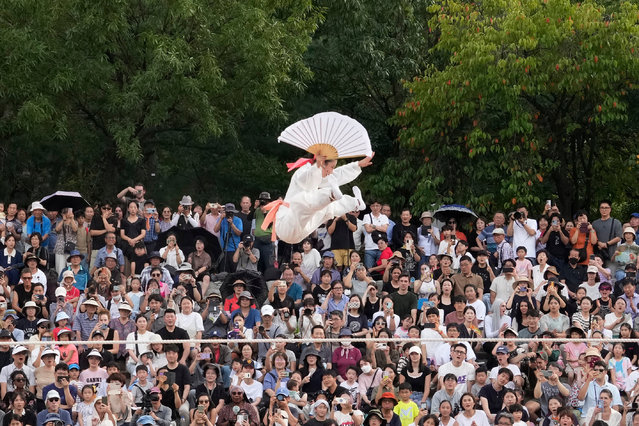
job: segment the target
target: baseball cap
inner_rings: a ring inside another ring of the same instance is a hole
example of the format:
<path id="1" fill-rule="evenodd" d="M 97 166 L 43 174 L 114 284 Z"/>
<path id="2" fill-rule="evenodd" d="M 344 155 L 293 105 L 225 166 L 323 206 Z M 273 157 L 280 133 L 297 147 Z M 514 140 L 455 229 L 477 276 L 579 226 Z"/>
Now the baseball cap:
<path id="1" fill-rule="evenodd" d="M 155 387 L 151 387 L 149 391 L 150 394 L 157 393 L 161 393 L 161 390 L 157 387 L 153 386 Z"/>
<path id="2" fill-rule="evenodd" d="M 290 395 L 289 392 L 289 390 L 285 387 L 281 387 L 277 390 L 276 395 L 276 397 L 281 395 L 287 397 Z"/>
<path id="3" fill-rule="evenodd" d="M 12 351 L 12 355 L 14 355 L 25 352 L 29 352 L 29 351 L 25 346 L 19 345 L 17 346 L 15 346 Z"/>
<path id="4" fill-rule="evenodd" d="M 78 364 L 74 363 L 69 365 L 69 370 L 75 369 L 80 370 L 80 368 Z"/>
<path id="5" fill-rule="evenodd" d="M 55 291 L 55 296 L 58 297 L 66 297 L 67 293 L 66 289 L 65 288 L 61 286 L 62 287 L 58 287 Z"/>
<path id="6" fill-rule="evenodd" d="M 143 425 L 155 425 L 157 424 L 153 418 L 149 415 L 142 415 L 136 422 L 136 424 Z"/>
<path id="7" fill-rule="evenodd" d="M 335 258 L 335 256 L 333 252 L 329 250 L 329 251 L 324 252 L 322 256 L 323 257 Z"/>
<path id="8" fill-rule="evenodd" d="M 496 351 L 497 354 L 501 353 L 504 354 L 508 354 L 509 352 L 508 348 L 505 346 L 499 346 Z"/>
<path id="9" fill-rule="evenodd" d="M 505 233 L 503 229 L 501 228 L 494 228 L 493 232 L 491 233 L 494 235 L 505 235 Z"/>
<path id="10" fill-rule="evenodd" d="M 51 398 L 56 398 L 60 399 L 60 395 L 58 391 L 53 389 L 49 391 L 48 391 L 46 395 L 46 400 L 53 399 Z"/>
<path id="11" fill-rule="evenodd" d="M 93 349 L 87 356 L 87 358 L 94 357 L 99 357 L 101 359 L 103 358 L 99 351 L 98 351 L 95 349 Z"/>
<path id="12" fill-rule="evenodd" d="M 250 300 L 254 299 L 252 295 L 249 291 L 244 290 L 244 291 L 241 292 L 239 297 L 238 299 L 243 297 L 245 298 L 252 299 Z"/>
<path id="13" fill-rule="evenodd" d="M 270 305 L 263 305 L 261 309 L 261 315 L 264 316 L 273 316 L 274 312 L 274 308 Z"/>
<path id="14" fill-rule="evenodd" d="M 587 269 L 587 273 L 598 273 L 598 269 L 597 267 L 593 265 L 589 265 Z"/>
<path id="15" fill-rule="evenodd" d="M 417 354 L 421 355 L 422 353 L 421 349 L 417 346 L 412 346 L 409 350 L 409 354 L 413 353 L 417 353 Z"/>

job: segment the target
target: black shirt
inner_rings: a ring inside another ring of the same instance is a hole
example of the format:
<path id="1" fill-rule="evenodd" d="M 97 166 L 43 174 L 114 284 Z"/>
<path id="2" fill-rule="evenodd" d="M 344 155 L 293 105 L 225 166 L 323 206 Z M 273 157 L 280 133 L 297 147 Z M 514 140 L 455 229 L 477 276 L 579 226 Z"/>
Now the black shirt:
<path id="1" fill-rule="evenodd" d="M 410 231 L 413 235 L 414 242 L 417 242 L 417 226 L 412 224 L 404 225 L 400 222 L 395 224 L 393 228 L 392 237 L 390 244 L 393 249 L 398 249 L 404 245 L 404 236 Z"/>
<path id="2" fill-rule="evenodd" d="M 481 388 L 479 393 L 479 397 L 486 397 L 491 414 L 495 414 L 499 412 L 503 405 L 503 397 L 506 391 L 505 387 L 498 391 L 494 388 L 492 384 L 488 384 Z"/>
<path id="3" fill-rule="evenodd" d="M 333 222 L 335 222 L 335 229 L 331 237 L 331 250 L 338 250 L 355 249 L 354 245 L 353 232 L 348 229 L 348 226 L 345 221 L 340 218 L 328 220 L 327 227 L 330 227 Z M 357 219 L 352 214 L 346 214 L 346 217 L 349 222 L 356 226 L 357 224 Z"/>
<path id="4" fill-rule="evenodd" d="M 567 266 L 561 274 L 560 279 L 565 279 L 565 282 L 569 290 L 576 293 L 576 290 L 583 282 L 587 280 L 586 267 L 583 265 L 578 265 L 574 268 L 570 267 L 572 266 Z"/>
<path id="5" fill-rule="evenodd" d="M 478 275 L 482 279 L 483 285 L 483 291 L 486 292 L 486 289 L 489 289 L 492 282 L 490 276 L 488 268 L 492 268 L 494 274 L 495 272 L 494 268 L 488 264 L 485 268 L 479 266 L 478 261 L 472 264 L 471 272 Z"/>
<path id="6" fill-rule="evenodd" d="M 175 373 L 175 382 L 179 387 L 179 393 L 181 396 L 183 392 L 186 385 L 191 385 L 191 375 L 189 369 L 185 365 L 178 363 L 175 369 L 170 369 L 167 364 L 168 373 Z"/>
<path id="7" fill-rule="evenodd" d="M 161 336 L 165 340 L 189 340 L 190 338 L 186 330 L 176 326 L 173 332 L 168 331 L 166 327 L 161 328 L 163 329 L 158 330 L 157 334 Z M 179 354 L 178 359 L 182 358 L 184 350 L 183 345 L 179 344 L 177 346 Z"/>
<path id="8" fill-rule="evenodd" d="M 564 234 L 564 236 L 569 237 L 564 230 L 559 231 L 550 231 L 546 245 L 546 250 L 553 256 L 563 261 L 565 260 L 567 252 L 567 248 L 565 244 L 561 240 L 560 236 L 560 232 Z"/>

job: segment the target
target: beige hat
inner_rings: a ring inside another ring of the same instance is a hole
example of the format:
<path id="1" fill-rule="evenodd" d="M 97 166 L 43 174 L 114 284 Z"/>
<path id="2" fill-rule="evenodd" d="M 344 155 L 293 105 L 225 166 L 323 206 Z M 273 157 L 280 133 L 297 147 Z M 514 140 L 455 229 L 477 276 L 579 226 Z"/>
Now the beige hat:
<path id="1" fill-rule="evenodd" d="M 519 283 L 524 282 L 526 283 L 529 288 L 533 288 L 533 283 L 531 279 L 526 276 L 517 276 L 513 284 L 513 288 L 514 288 L 518 287 Z"/>
<path id="2" fill-rule="evenodd" d="M 626 227 L 623 232 L 623 234 L 629 233 L 633 235 L 633 239 L 637 238 L 636 237 L 636 233 L 635 230 L 631 227 Z"/>
<path id="3" fill-rule="evenodd" d="M 598 273 L 598 269 L 597 267 L 593 265 L 589 265 L 587 269 L 587 273 Z"/>
<path id="4" fill-rule="evenodd" d="M 424 219 L 425 218 L 431 218 L 432 220 L 433 216 L 432 213 L 429 211 L 425 211 L 421 213 L 420 220 Z"/>

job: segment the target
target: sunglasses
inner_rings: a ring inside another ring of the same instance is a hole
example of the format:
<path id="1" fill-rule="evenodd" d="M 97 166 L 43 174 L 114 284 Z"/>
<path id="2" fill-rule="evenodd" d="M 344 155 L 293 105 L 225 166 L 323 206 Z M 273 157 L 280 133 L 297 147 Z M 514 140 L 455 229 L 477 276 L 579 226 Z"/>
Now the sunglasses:
<path id="1" fill-rule="evenodd" d="M 198 404 L 208 404 L 209 402 L 209 400 L 198 400 Z"/>
<path id="2" fill-rule="evenodd" d="M 598 372 L 604 372 L 607 370 L 600 368 L 595 368 L 594 370 Z"/>
<path id="3" fill-rule="evenodd" d="M 235 392 L 231 392 L 232 395 L 243 395 L 243 392 L 239 391 Z"/>
<path id="4" fill-rule="evenodd" d="M 161 274 L 156 274 L 158 273 L 154 274 L 151 274 L 152 277 L 161 277 Z"/>
<path id="5" fill-rule="evenodd" d="M 113 209 L 111 207 L 105 206 L 107 207 L 103 207 L 100 209 L 110 211 Z"/>
<path id="6" fill-rule="evenodd" d="M 49 398 L 48 401 L 58 402 L 61 400 L 58 398 Z"/>
<path id="7" fill-rule="evenodd" d="M 17 382 L 24 382 L 26 379 L 22 377 L 18 378 L 16 378 L 12 381 Z"/>

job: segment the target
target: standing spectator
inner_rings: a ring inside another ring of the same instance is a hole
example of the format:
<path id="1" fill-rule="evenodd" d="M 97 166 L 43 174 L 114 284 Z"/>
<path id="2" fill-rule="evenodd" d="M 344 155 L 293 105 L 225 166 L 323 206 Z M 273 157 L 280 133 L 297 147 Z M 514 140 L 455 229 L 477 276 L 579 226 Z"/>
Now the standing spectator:
<path id="1" fill-rule="evenodd" d="M 273 243 L 271 239 L 272 233 L 272 225 L 266 230 L 262 230 L 262 226 L 265 217 L 268 211 L 264 208 L 271 200 L 271 195 L 267 192 L 261 192 L 258 197 L 257 205 L 253 214 L 255 221 L 255 227 L 253 230 L 253 234 L 255 238 L 255 247 L 260 251 L 260 260 L 258 266 L 259 271 L 263 273 L 269 267 L 273 265 Z"/>
<path id="2" fill-rule="evenodd" d="M 134 247 L 137 242 L 144 240 L 146 233 L 146 221 L 139 216 L 139 212 L 138 203 L 135 201 L 130 201 L 127 207 L 128 216 L 121 222 L 120 236 L 123 241 L 123 244 L 126 243 L 124 251 L 128 259 L 132 260 L 135 254 L 134 251 Z"/>
<path id="3" fill-rule="evenodd" d="M 591 223 L 589 223 L 587 214 L 585 210 L 581 210 L 576 213 L 576 223 L 574 228 L 570 232 L 570 239 L 573 250 L 577 250 L 579 255 L 578 260 L 580 265 L 587 265 L 590 257 L 594 252 L 594 247 L 597 246 L 598 240 L 596 232 Z"/>
<path id="4" fill-rule="evenodd" d="M 38 202 L 36 201 L 31 204 L 31 211 L 32 215 L 27 219 L 27 234 L 30 236 L 37 232 L 42 236 L 42 246 L 48 248 L 49 246 L 49 239 L 51 231 L 51 221 L 44 213 L 44 207 Z"/>
<path id="5" fill-rule="evenodd" d="M 411 223 L 412 216 L 409 208 L 403 208 L 401 212 L 400 217 L 401 222 L 396 224 L 392 228 L 392 234 L 390 237 L 390 244 L 393 250 L 397 250 L 404 245 L 404 237 L 407 233 L 411 233 L 414 236 L 416 236 L 418 232 L 417 227 Z"/>
<path id="6" fill-rule="evenodd" d="M 55 267 L 59 275 L 67 265 L 66 262 L 66 254 L 70 252 L 67 248 L 68 245 L 73 245 L 73 252 L 77 243 L 77 238 L 78 224 L 75 220 L 73 212 L 71 208 L 64 208 L 61 212 L 61 220 L 56 223 L 55 230 L 58 235 L 54 248 L 55 260 Z"/>
<path id="7" fill-rule="evenodd" d="M 4 268 L 4 273 L 8 280 L 8 284 L 12 287 L 19 283 L 20 270 L 23 265 L 23 255 L 15 247 L 16 243 L 16 239 L 12 234 L 5 236 L 4 246 L 4 250 L 0 249 L 0 267 Z"/>
<path id="8" fill-rule="evenodd" d="M 89 225 L 91 241 L 91 257 L 89 263 L 90 271 L 95 264 L 99 250 L 105 246 L 106 242 L 105 237 L 107 232 L 115 232 L 115 226 L 116 220 L 112 212 L 112 205 L 108 202 L 103 202 L 100 207 L 100 213 L 95 213 Z"/>
<path id="9" fill-rule="evenodd" d="M 237 211 L 233 203 L 228 203 L 224 205 L 225 214 L 225 218 L 221 219 L 215 226 L 215 230 L 220 232 L 220 241 L 225 257 L 224 264 L 220 267 L 226 272 L 235 272 L 235 266 L 233 262 L 233 254 L 237 249 L 241 241 L 240 237 L 243 231 L 242 219 L 236 216 Z"/>
<path id="10" fill-rule="evenodd" d="M 617 245 L 622 239 L 622 225 L 620 221 L 611 217 L 611 210 L 612 202 L 608 200 L 602 200 L 599 205 L 600 218 L 591 223 L 597 235 L 597 242 L 595 250 L 600 256 L 604 262 L 605 267 L 614 268 L 615 264 L 612 261 Z"/>
<path id="11" fill-rule="evenodd" d="M 493 254 L 493 259 L 498 270 L 502 270 L 504 263 L 508 260 L 515 258 L 514 252 L 511 245 L 506 241 L 505 236 L 504 230 L 501 228 L 495 228 L 493 231 L 493 239 L 496 245 L 496 248 Z"/>
<path id="12" fill-rule="evenodd" d="M 386 234 L 389 227 L 389 218 L 381 213 L 381 204 L 377 201 L 373 201 L 370 206 L 371 212 L 363 218 L 365 230 L 365 256 L 364 263 L 367 268 L 375 267 L 375 263 L 381 254 L 377 244 L 377 239 L 382 235 L 379 233 Z M 375 234 L 376 240 L 372 239 Z"/>
<path id="13" fill-rule="evenodd" d="M 351 265 L 349 256 L 351 251 L 355 248 L 353 234 L 357 229 L 357 219 L 349 213 L 347 213 L 339 217 L 329 220 L 327 224 L 327 230 L 331 237 L 331 250 L 335 256 L 335 259 L 338 269 L 342 270 Z"/>
<path id="14" fill-rule="evenodd" d="M 418 245 L 424 253 L 425 259 L 434 254 L 437 254 L 440 241 L 440 230 L 432 225 L 432 218 L 433 220 L 432 212 L 428 211 L 423 211 L 420 218 L 422 224 L 419 228 L 417 233 L 418 237 Z"/>
<path id="15" fill-rule="evenodd" d="M 189 195 L 184 195 L 180 201 L 177 211 L 173 215 L 172 219 L 171 224 L 181 230 L 185 230 L 194 228 L 199 226 L 197 218 L 197 214 L 192 211 L 192 207 L 194 203 Z"/>
<path id="16" fill-rule="evenodd" d="M 534 255 L 536 252 L 536 244 L 537 228 L 538 228 L 536 220 L 528 218 L 528 212 L 525 206 L 521 206 L 512 214 L 507 230 L 507 235 L 512 238 L 513 247 L 518 247 L 522 246 L 526 248 L 527 255 L 532 262 L 535 262 Z"/>

